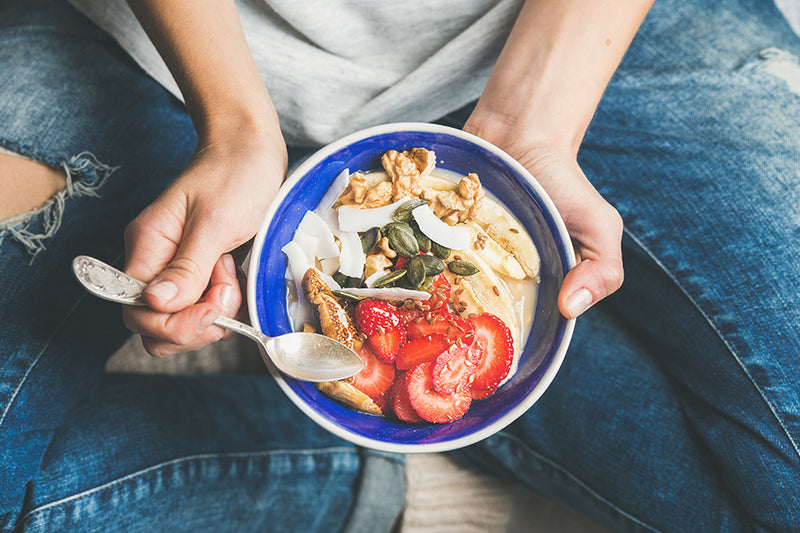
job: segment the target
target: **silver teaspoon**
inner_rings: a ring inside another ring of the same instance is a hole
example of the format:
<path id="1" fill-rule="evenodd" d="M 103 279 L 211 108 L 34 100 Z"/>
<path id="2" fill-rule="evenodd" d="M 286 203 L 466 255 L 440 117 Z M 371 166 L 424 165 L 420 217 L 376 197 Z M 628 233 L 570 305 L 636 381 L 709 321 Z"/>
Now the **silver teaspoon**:
<path id="1" fill-rule="evenodd" d="M 341 380 L 357 373 L 363 368 L 363 362 L 357 354 L 347 347 L 335 340 L 320 334 L 300 332 L 286 334 L 275 337 L 267 336 L 249 325 L 221 315 L 213 324 L 247 336 L 260 344 L 262 357 L 268 365 L 272 365 L 286 375 L 300 380 L 317 382 Z M 147 285 L 143 282 L 130 276 L 99 260 L 88 256 L 76 256 L 73 261 L 73 270 L 78 280 L 90 293 L 107 300 L 127 305 L 146 306 L 142 294 Z"/>

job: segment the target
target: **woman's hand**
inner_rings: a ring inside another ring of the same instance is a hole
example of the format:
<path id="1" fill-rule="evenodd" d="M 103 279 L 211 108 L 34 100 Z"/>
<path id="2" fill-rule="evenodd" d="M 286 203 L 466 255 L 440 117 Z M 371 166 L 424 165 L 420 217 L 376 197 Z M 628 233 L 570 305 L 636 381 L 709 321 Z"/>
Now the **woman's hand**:
<path id="1" fill-rule="evenodd" d="M 574 318 L 621 286 L 623 278 L 621 255 L 622 220 L 616 210 L 603 199 L 587 179 L 577 162 L 578 148 L 607 84 L 650 7 L 652 0 L 629 0 L 548 2 L 541 0 L 527 0 L 507 40 L 485 89 L 464 129 L 500 147 L 525 166 L 546 190 L 560 212 L 575 246 L 577 265 L 565 277 L 558 300 L 561 313 L 568 318 Z"/>
<path id="2" fill-rule="evenodd" d="M 232 135 L 222 143 L 208 143 L 198 149 L 188 166 L 157 199 L 129 224 L 125 231 L 126 272 L 148 283 L 144 296 L 150 308 L 125 307 L 124 319 L 128 328 L 142 335 L 145 348 L 153 355 L 161 357 L 202 347 L 223 337 L 224 330 L 211 324 L 219 315 L 234 316 L 242 300 L 233 260 L 228 252 L 248 241 L 256 232 L 285 174 L 286 152 L 282 139 L 272 139 L 272 144 Z"/>

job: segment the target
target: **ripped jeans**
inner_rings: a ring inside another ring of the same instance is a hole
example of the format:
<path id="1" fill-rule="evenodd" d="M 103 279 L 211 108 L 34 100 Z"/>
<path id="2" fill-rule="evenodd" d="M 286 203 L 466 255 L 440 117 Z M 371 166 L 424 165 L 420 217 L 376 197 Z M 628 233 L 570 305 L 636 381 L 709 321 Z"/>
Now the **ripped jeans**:
<path id="1" fill-rule="evenodd" d="M 453 454 L 467 464 L 520 483 L 566 503 L 615 531 L 797 531 L 800 524 L 800 205 L 800 42 L 769 0 L 661 0 L 656 2 L 603 98 L 581 148 L 579 161 L 590 179 L 624 216 L 626 281 L 621 290 L 580 317 L 566 361 L 550 389 L 527 414 L 498 435 Z M 191 155 L 197 139 L 183 107 L 137 68 L 109 38 L 64 4 L 50 0 L 10 0 L 0 5 L 0 146 L 68 172 L 70 187 L 42 209 L 0 225 L 0 531 L 389 531 L 403 504 L 402 457 L 365 451 L 335 438 L 298 413 L 267 376 L 136 376 L 104 373 L 105 360 L 127 337 L 118 306 L 87 296 L 72 279 L 70 260 L 83 253 L 120 265 L 123 227 L 178 174 Z M 460 126 L 464 112 L 442 120 Z"/>

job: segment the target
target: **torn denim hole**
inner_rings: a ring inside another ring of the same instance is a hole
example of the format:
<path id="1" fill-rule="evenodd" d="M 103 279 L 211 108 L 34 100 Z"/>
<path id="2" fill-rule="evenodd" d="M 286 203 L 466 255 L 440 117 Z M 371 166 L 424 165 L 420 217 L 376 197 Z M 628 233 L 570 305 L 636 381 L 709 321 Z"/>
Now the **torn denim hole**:
<path id="1" fill-rule="evenodd" d="M 37 254 L 46 248 L 44 242 L 49 238 L 55 235 L 60 228 L 66 202 L 69 198 L 84 196 L 99 197 L 98 190 L 119 167 L 114 167 L 101 163 L 91 152 L 81 152 L 60 165 L 66 176 L 66 187 L 59 191 L 45 204 L 31 211 L 0 221 L 0 245 L 8 235 L 25 247 L 31 255 L 31 263 Z M 33 221 L 41 219 L 41 227 L 33 228 Z M 13 153 L 4 149 L 3 153 Z"/>
<path id="2" fill-rule="evenodd" d="M 792 93 L 800 96 L 800 63 L 798 57 L 787 51 L 775 47 L 771 47 L 759 51 L 745 61 L 745 63 L 739 68 L 744 71 L 759 71 L 767 73 L 785 82 Z"/>

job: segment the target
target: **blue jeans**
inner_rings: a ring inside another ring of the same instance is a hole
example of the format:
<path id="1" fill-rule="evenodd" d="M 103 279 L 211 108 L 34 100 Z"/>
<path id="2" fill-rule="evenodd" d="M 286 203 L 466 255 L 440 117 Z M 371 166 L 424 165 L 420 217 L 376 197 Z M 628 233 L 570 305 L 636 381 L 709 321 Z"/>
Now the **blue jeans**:
<path id="1" fill-rule="evenodd" d="M 620 211 L 626 223 L 624 245 L 626 280 L 622 290 L 580 317 L 565 363 L 550 389 L 528 413 L 502 433 L 454 454 L 469 465 L 525 484 L 541 494 L 561 500 L 616 531 L 796 531 L 800 525 L 800 217 L 799 41 L 769 0 L 658 0 L 607 90 L 581 148 L 580 162 L 593 183 Z M 68 171 L 73 187 L 28 220 L 0 222 L 0 530 L 6 531 L 338 531 L 387 531 L 400 511 L 403 497 L 402 457 L 362 450 L 330 435 L 299 414 L 267 376 L 141 376 L 104 374 L 105 359 L 127 338 L 118 307 L 86 295 L 71 278 L 71 258 L 83 252 L 117 264 L 122 261 L 122 228 L 178 173 L 191 155 L 197 138 L 183 107 L 137 68 L 111 40 L 68 7 L 52 0 L 10 0 L 0 6 L 0 145 Z M 463 111 L 443 120 L 459 125 Z"/>

